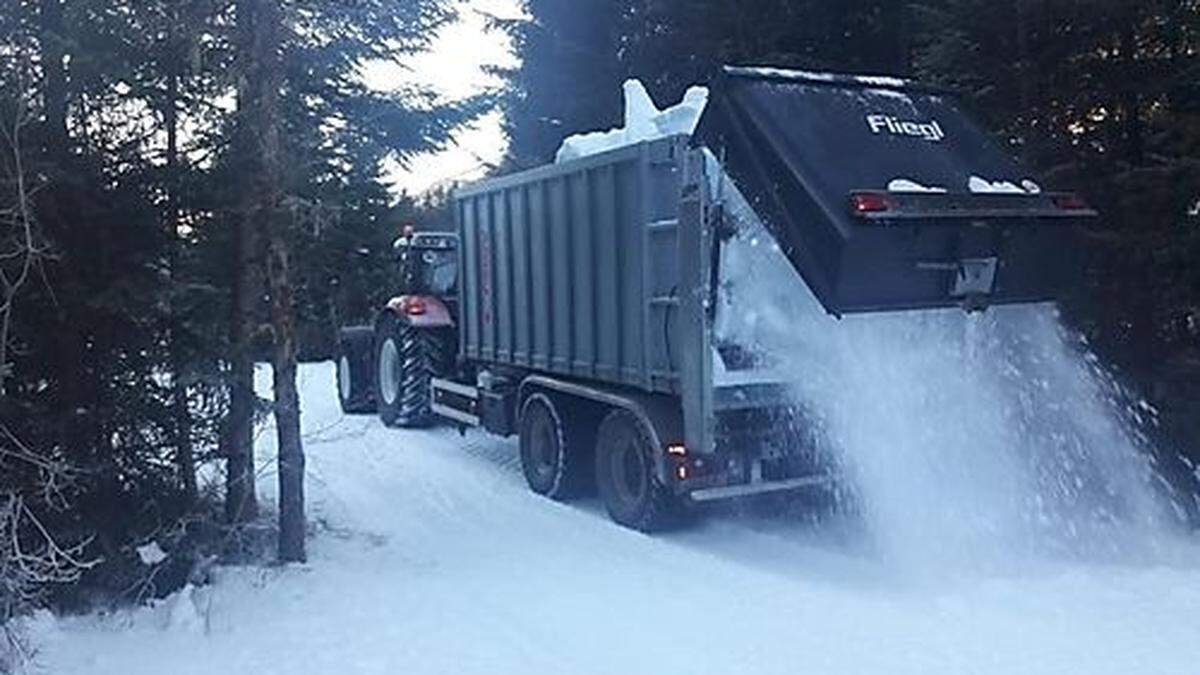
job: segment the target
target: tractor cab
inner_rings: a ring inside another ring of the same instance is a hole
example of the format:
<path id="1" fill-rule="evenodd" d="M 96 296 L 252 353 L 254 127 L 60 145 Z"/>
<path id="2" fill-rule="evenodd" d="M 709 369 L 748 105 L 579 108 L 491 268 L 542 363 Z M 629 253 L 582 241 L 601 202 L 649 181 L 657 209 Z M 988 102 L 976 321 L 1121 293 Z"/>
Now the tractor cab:
<path id="1" fill-rule="evenodd" d="M 402 293 L 413 295 L 430 295 L 445 300 L 452 299 L 457 292 L 458 274 L 458 262 L 457 258 L 458 238 L 456 234 L 439 232 L 414 232 L 410 230 L 394 242 L 393 247 L 399 267 Z"/>

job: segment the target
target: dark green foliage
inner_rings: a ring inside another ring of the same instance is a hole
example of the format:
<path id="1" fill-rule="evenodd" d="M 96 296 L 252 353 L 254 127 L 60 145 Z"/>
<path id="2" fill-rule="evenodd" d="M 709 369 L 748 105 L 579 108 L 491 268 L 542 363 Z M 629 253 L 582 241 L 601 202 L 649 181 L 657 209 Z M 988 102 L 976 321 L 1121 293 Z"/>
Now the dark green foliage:
<path id="1" fill-rule="evenodd" d="M 141 594 L 133 546 L 154 538 L 179 545 L 171 565 L 186 567 L 196 528 L 178 523 L 208 518 L 206 485 L 196 497 L 194 466 L 219 459 L 229 401 L 231 286 L 236 277 L 233 232 L 247 204 L 257 131 L 239 116 L 237 97 L 245 64 L 237 60 L 237 14 L 233 0 L 12 0 L 0 14 L 0 236 L 4 246 L 0 266 L 8 279 L 27 257 L 8 257 L 27 231 L 10 215 L 18 212 L 17 173 L 25 182 L 37 260 L 14 302 L 0 369 L 11 368 L 0 392 L 0 504 L 11 494 L 19 498 L 62 546 L 84 543 L 79 559 L 101 561 L 83 572 L 87 585 L 111 594 Z M 482 110 L 482 99 L 446 106 L 426 91 L 376 92 L 359 82 L 360 63 L 420 51 L 454 11 L 447 0 L 368 0 L 352 3 L 281 0 L 284 23 L 282 111 L 285 166 L 283 196 L 273 216 L 287 229 L 294 276 L 294 310 L 304 356 L 325 357 L 335 323 L 365 318 L 387 289 L 391 271 L 390 242 L 414 205 L 394 202 L 380 176 L 384 158 L 404 158 L 446 143 L 452 130 Z M 265 303 L 253 309 L 258 324 L 256 357 L 266 356 L 271 339 Z M 26 517 L 19 532 L 31 551 L 46 544 Z M 7 593 L 0 598 L 0 619 L 20 605 Z"/>
<path id="2" fill-rule="evenodd" d="M 1090 338 L 1092 345 L 1126 373 L 1161 408 L 1170 440 L 1200 457 L 1192 425 L 1200 406 L 1200 288 L 1198 236 L 1200 222 L 1193 209 L 1200 197 L 1200 113 L 1196 98 L 1200 59 L 1200 7 L 1188 0 L 1060 2 L 1022 1 L 1012 6 L 981 1 L 919 2 L 922 33 L 916 53 L 918 71 L 926 78 L 959 88 L 1013 148 L 1047 176 L 1054 185 L 1079 191 L 1102 212 L 1103 221 L 1087 239 L 1089 262 L 1087 281 L 1063 304 L 1069 319 Z"/>

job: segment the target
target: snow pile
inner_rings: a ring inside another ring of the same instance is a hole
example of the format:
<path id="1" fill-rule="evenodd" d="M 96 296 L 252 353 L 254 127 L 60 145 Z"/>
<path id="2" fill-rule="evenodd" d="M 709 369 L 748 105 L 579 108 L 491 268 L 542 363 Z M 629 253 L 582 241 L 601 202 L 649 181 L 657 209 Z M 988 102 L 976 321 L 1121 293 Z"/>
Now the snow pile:
<path id="1" fill-rule="evenodd" d="M 1006 180 L 993 181 L 973 175 L 968 178 L 968 188 L 971 193 L 982 194 L 1039 194 L 1041 190 L 1040 186 L 1032 180 L 1023 180 L 1020 186 Z"/>
<path id="2" fill-rule="evenodd" d="M 657 108 L 641 82 L 632 79 L 624 82 L 624 126 L 616 129 L 588 133 L 571 136 L 564 140 L 556 155 L 556 162 L 560 163 L 649 140 L 682 134 L 689 135 L 693 133 L 708 102 L 709 90 L 704 87 L 692 87 L 687 90 L 682 101 L 677 105 L 661 110 Z"/>
<path id="3" fill-rule="evenodd" d="M 1036 195 L 1041 193 L 1042 189 L 1038 183 L 1028 179 L 1022 180 L 1020 186 L 1008 180 L 993 181 L 973 175 L 969 177 L 967 187 L 969 192 L 975 194 L 997 194 Z M 898 177 L 889 182 L 887 190 L 894 193 L 932 193 L 943 194 L 949 192 L 946 188 L 938 186 L 926 186 L 910 178 Z"/>
<path id="4" fill-rule="evenodd" d="M 942 194 L 947 192 L 947 188 L 937 187 L 925 186 L 913 180 L 904 178 L 897 178 L 888 183 L 887 190 L 894 193 L 929 193 Z"/>
<path id="5" fill-rule="evenodd" d="M 1062 329 L 1053 306 L 995 307 L 981 316 L 954 310 L 863 315 L 834 319 L 824 312 L 760 222 L 728 194 L 737 192 L 726 180 L 721 187 L 742 224 L 740 234 L 723 249 L 724 306 L 737 311 L 718 311 L 717 336 L 771 356 L 774 374 L 785 373 L 800 406 L 845 471 L 880 554 L 905 568 L 936 574 L 943 569 L 1007 568 L 1047 557 L 1156 558 L 1176 549 L 1176 522 L 1153 488 L 1154 477 L 1111 380 L 1079 341 Z"/>

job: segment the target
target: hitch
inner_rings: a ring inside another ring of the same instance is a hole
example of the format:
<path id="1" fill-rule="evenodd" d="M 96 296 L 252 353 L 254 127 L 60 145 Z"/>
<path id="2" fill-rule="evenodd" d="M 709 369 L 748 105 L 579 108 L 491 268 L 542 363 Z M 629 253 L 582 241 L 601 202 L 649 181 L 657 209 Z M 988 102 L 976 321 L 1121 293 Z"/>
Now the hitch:
<path id="1" fill-rule="evenodd" d="M 916 269 L 924 271 L 951 272 L 955 275 L 949 296 L 961 299 L 960 305 L 968 313 L 982 312 L 991 304 L 990 300 L 995 286 L 998 258 L 994 257 L 964 259 L 956 261 L 921 261 L 916 263 Z"/>

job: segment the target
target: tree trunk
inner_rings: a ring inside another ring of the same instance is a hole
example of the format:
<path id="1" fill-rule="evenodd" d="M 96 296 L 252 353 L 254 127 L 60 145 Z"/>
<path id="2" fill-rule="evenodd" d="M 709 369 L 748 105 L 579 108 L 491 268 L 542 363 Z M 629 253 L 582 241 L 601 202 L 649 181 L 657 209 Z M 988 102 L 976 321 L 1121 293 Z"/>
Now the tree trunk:
<path id="1" fill-rule="evenodd" d="M 249 105 L 248 128 L 259 142 L 258 163 L 252 194 L 259 200 L 256 221 L 266 247 L 265 276 L 270 299 L 270 314 L 273 339 L 274 413 L 277 428 L 279 489 L 279 532 L 278 555 L 281 562 L 301 562 L 305 560 L 304 456 L 300 431 L 300 406 L 296 384 L 297 360 L 288 251 L 284 221 L 281 214 L 283 165 L 281 95 L 283 73 L 281 60 L 282 14 L 277 0 L 242 0 L 239 4 L 239 22 L 249 21 L 245 54 L 245 79 Z"/>
<path id="2" fill-rule="evenodd" d="M 1130 5 L 1121 27 L 1120 44 L 1122 59 L 1125 68 L 1123 90 L 1121 94 L 1121 106 L 1124 112 L 1124 132 L 1127 158 L 1132 165 L 1137 166 L 1144 164 L 1144 148 L 1141 112 L 1141 97 L 1138 90 L 1140 78 L 1137 56 L 1137 36 L 1135 27 L 1139 17 L 1137 6 Z"/>
<path id="3" fill-rule="evenodd" d="M 253 430 L 255 406 L 253 344 L 256 321 L 256 299 L 259 294 L 257 271 L 259 264 L 257 229 L 257 195 L 255 189 L 247 189 L 241 198 L 234 235 L 232 316 L 230 325 L 231 337 L 230 412 L 223 436 L 227 460 L 226 515 L 229 523 L 239 523 L 254 519 L 258 514 L 253 446 Z M 258 155 L 255 137 L 256 94 L 252 87 L 250 48 L 252 41 L 252 1 L 241 0 L 237 6 L 240 47 L 247 64 L 238 82 L 238 113 L 240 118 L 237 139 L 239 152 L 250 160 L 244 163 L 251 174 L 258 174 L 256 162 L 252 159 Z"/>
<path id="4" fill-rule="evenodd" d="M 232 347 L 230 383 L 230 411 L 222 439 L 227 460 L 227 470 L 225 504 L 227 521 L 234 524 L 253 520 L 258 514 L 253 447 L 253 421 L 256 396 L 254 390 L 254 364 L 252 356 L 256 278 L 254 272 L 256 261 L 255 249 L 256 239 L 251 218 L 242 216 L 236 228 L 234 245 L 233 296 L 231 324 L 231 341 Z"/>
<path id="5" fill-rule="evenodd" d="M 69 135 L 67 125 L 68 98 L 65 60 L 66 54 L 63 30 L 63 0 L 42 0 L 40 7 L 40 27 L 39 36 L 43 61 L 44 81 L 44 101 L 46 122 L 45 133 L 45 142 L 51 160 L 60 163 L 66 158 L 69 144 Z M 58 170 L 66 170 L 60 165 Z"/>
<path id="6" fill-rule="evenodd" d="M 176 451 L 176 461 L 184 495 L 189 504 L 194 504 L 197 497 L 197 489 L 189 396 L 185 377 L 186 363 L 182 342 L 183 327 L 177 300 L 180 272 L 180 251 L 179 230 L 181 195 L 178 140 L 179 135 L 178 106 L 181 55 L 174 32 L 179 17 L 175 11 L 169 30 L 166 54 L 166 99 L 164 103 L 164 121 L 167 137 L 166 162 L 166 224 L 168 252 L 168 269 L 170 274 L 168 332 L 169 348 L 172 373 L 172 390 L 173 440 Z"/>

